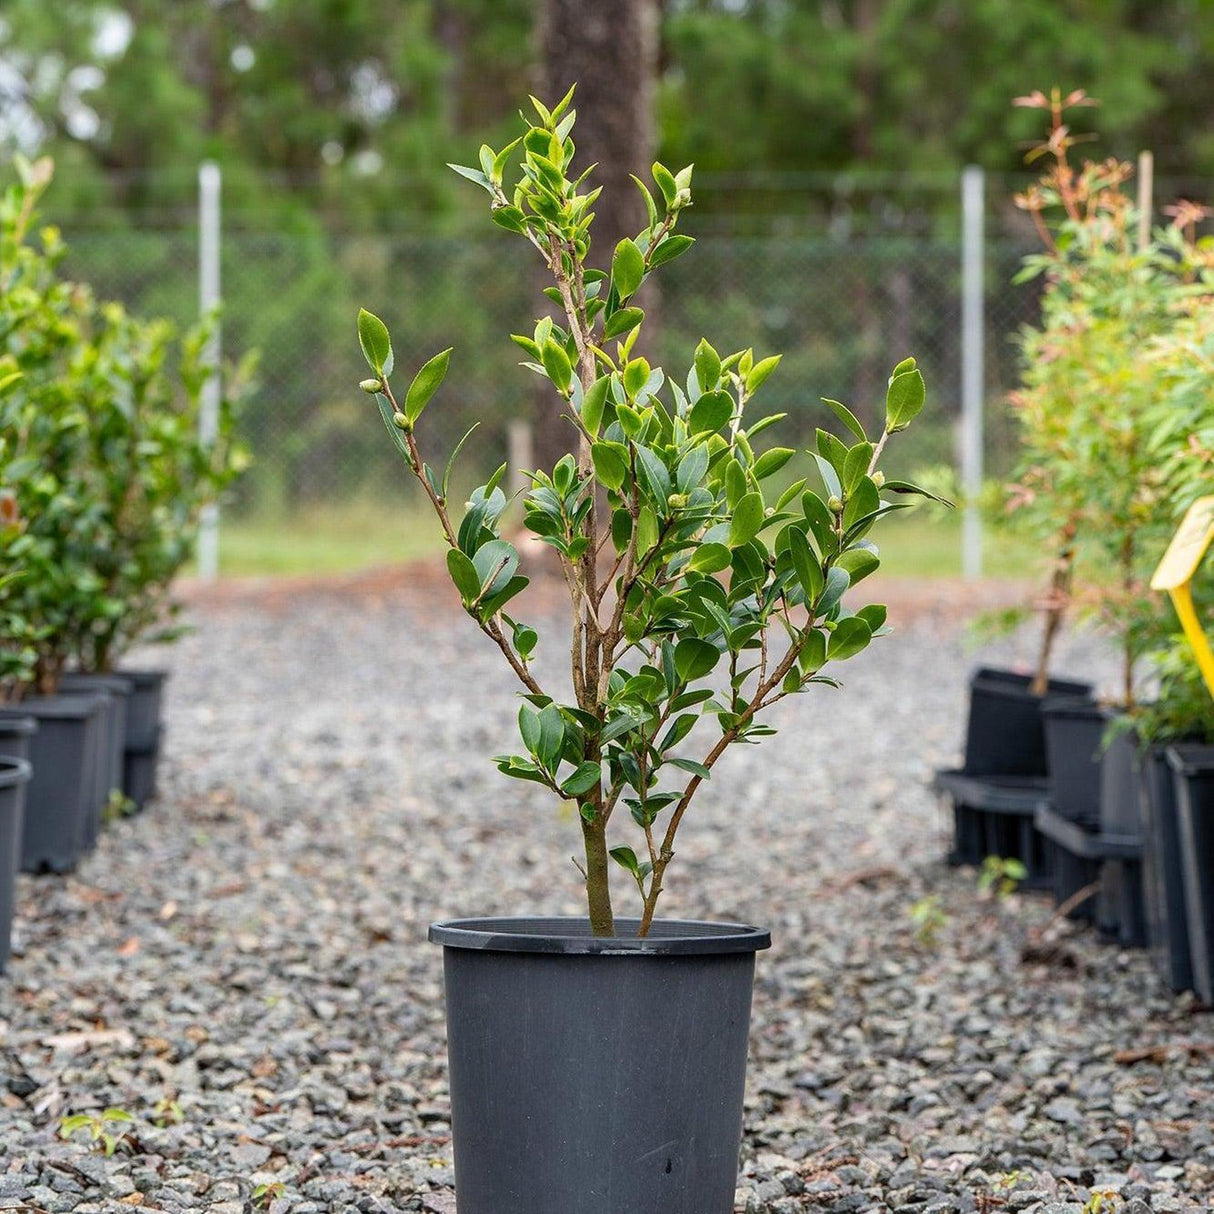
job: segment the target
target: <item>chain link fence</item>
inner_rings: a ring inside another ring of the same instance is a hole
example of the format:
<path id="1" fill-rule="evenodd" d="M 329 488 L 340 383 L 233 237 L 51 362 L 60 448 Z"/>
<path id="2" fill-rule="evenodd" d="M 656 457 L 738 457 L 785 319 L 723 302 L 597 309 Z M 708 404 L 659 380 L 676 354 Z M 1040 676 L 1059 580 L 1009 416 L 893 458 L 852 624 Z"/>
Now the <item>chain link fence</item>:
<path id="1" fill-rule="evenodd" d="M 462 458 L 468 479 L 505 459 L 510 420 L 527 417 L 542 425 L 562 425 L 507 334 L 532 330 L 542 283 L 530 248 L 483 222 L 467 235 L 435 223 L 423 229 L 368 233 L 309 229 L 266 232 L 231 223 L 222 238 L 223 342 L 226 357 L 256 348 L 260 355 L 257 387 L 243 417 L 244 437 L 255 461 L 226 509 L 230 516 L 276 518 L 306 509 L 338 510 L 355 503 L 406 500 L 410 488 L 370 400 L 356 386 L 365 373 L 354 330 L 357 308 L 365 305 L 386 319 L 397 343 L 398 378 L 442 347 L 455 346 L 448 382 L 426 416 L 421 441 L 437 465 L 469 426 L 480 423 Z M 780 187 L 781 203 L 725 190 L 687 224 L 698 245 L 663 271 L 647 354 L 681 379 L 701 335 L 723 352 L 751 344 L 759 355 L 782 351 L 785 362 L 764 390 L 765 405 L 789 413 L 780 441 L 807 440 L 828 415 L 817 403 L 822 394 L 849 401 L 863 420 L 877 419 L 889 368 L 909 352 L 919 359 L 929 386 L 929 409 L 894 457 L 905 473 L 923 465 L 954 462 L 960 393 L 961 261 L 955 181 L 905 198 L 892 190 L 870 191 L 860 200 L 853 189 Z M 91 230 L 86 219 L 61 220 L 70 249 L 67 272 L 144 314 L 166 314 L 184 325 L 197 315 L 197 227 Z M 986 295 L 987 467 L 996 475 L 1010 464 L 1012 429 L 1004 396 L 1017 376 L 1015 333 L 1037 314 L 1037 284 L 1010 285 L 1021 256 L 1034 247 L 1031 235 L 1015 225 L 1005 182 L 987 182 Z"/>

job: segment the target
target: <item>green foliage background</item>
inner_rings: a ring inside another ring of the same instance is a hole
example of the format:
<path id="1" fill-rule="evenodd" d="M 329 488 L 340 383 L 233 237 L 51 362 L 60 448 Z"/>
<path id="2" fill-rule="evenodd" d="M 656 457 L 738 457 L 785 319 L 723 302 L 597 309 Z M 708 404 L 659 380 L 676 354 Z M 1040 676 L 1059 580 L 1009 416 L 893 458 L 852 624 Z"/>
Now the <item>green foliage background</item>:
<path id="1" fill-rule="evenodd" d="M 65 227 L 71 273 L 141 312 L 187 321 L 196 315 L 196 166 L 211 157 L 224 169 L 225 347 L 262 350 L 260 388 L 244 417 L 256 467 L 240 489 L 244 508 L 279 517 L 322 502 L 405 492 L 351 385 L 360 373 L 350 356 L 349 319 L 360 302 L 375 306 L 412 349 L 455 347 L 440 449 L 477 416 L 486 419 L 469 454 L 486 469 L 502 458 L 507 419 L 535 410 L 533 391 L 502 331 L 527 331 L 532 315 L 530 270 L 505 234 L 485 234 L 445 160 L 472 161 L 481 139 L 500 146 L 532 78 L 538 0 L 57 0 L 7 0 L 0 15 L 0 83 L 8 100 L 0 141 L 52 153 L 60 166 L 45 212 Z M 970 161 L 992 170 L 988 288 L 991 463 L 1006 466 L 1007 424 L 997 401 L 1014 379 L 1016 352 L 1007 337 L 1035 314 L 1036 288 L 1006 286 L 1030 240 L 1010 208 L 1011 184 L 1035 118 L 1008 105 L 1012 95 L 1056 83 L 1085 88 L 1104 104 L 1078 116 L 1103 135 L 1095 149 L 1127 155 L 1152 146 L 1164 191 L 1195 193 L 1214 171 L 1214 4 L 1183 0 L 665 0 L 658 102 L 659 154 L 666 163 L 697 163 L 697 200 L 684 225 L 700 242 L 696 258 L 670 268 L 653 358 L 740 330 L 753 335 L 757 351 L 786 350 L 777 406 L 793 409 L 792 425 L 812 434 L 819 394 L 845 397 L 868 422 L 880 407 L 887 357 L 914 349 L 936 394 L 932 417 L 902 452 L 903 467 L 952 457 L 958 326 L 957 169 Z"/>

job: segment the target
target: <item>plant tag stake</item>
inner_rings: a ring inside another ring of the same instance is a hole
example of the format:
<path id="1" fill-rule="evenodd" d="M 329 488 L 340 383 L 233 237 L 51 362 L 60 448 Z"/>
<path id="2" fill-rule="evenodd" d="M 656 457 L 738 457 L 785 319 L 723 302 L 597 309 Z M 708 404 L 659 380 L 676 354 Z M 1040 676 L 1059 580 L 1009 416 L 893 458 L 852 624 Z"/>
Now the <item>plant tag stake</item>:
<path id="1" fill-rule="evenodd" d="M 1169 594 L 1208 688 L 1214 697 L 1214 654 L 1197 615 L 1192 601 L 1191 582 L 1214 538 L 1214 496 L 1208 496 L 1195 501 L 1187 512 L 1151 580 L 1151 589 L 1166 590 Z"/>

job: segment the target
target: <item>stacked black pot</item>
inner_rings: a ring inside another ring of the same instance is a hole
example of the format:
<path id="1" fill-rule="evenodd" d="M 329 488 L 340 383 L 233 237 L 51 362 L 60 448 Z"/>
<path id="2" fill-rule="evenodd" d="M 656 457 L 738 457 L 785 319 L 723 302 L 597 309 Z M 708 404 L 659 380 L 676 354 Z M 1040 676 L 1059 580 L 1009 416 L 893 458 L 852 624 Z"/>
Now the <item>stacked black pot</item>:
<path id="1" fill-rule="evenodd" d="M 1033 692 L 1031 676 L 1017 672 L 982 666 L 972 676 L 963 768 L 937 772 L 934 784 L 951 808 L 954 820 L 954 847 L 949 860 L 954 863 L 980 865 L 987 856 L 1017 859 L 1026 866 L 1028 887 L 1043 887 L 1049 883 L 1050 869 L 1047 845 L 1035 826 L 1036 813 L 1049 794 L 1043 705 L 1049 697 L 1091 695 L 1090 685 L 1062 680 L 1051 680 L 1045 697 Z"/>

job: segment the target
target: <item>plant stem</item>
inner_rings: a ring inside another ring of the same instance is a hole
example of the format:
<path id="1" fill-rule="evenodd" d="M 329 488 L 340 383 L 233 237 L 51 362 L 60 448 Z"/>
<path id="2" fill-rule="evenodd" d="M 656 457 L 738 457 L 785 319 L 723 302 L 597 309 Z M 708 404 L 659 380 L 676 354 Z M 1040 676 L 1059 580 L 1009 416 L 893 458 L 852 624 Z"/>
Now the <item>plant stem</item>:
<path id="1" fill-rule="evenodd" d="M 1073 542 L 1077 526 L 1072 520 L 1064 530 L 1062 547 L 1057 557 L 1051 578 L 1043 632 L 1034 678 L 1030 687 L 1031 695 L 1044 696 L 1048 690 L 1050 661 L 1054 643 L 1069 604 L 1075 555 Z"/>
<path id="2" fill-rule="evenodd" d="M 590 923 L 593 934 L 599 937 L 616 935 L 610 891 L 610 861 L 606 837 L 606 824 L 601 814 L 597 814 L 593 822 L 582 821 L 586 863 L 585 867 L 587 900 Z"/>

